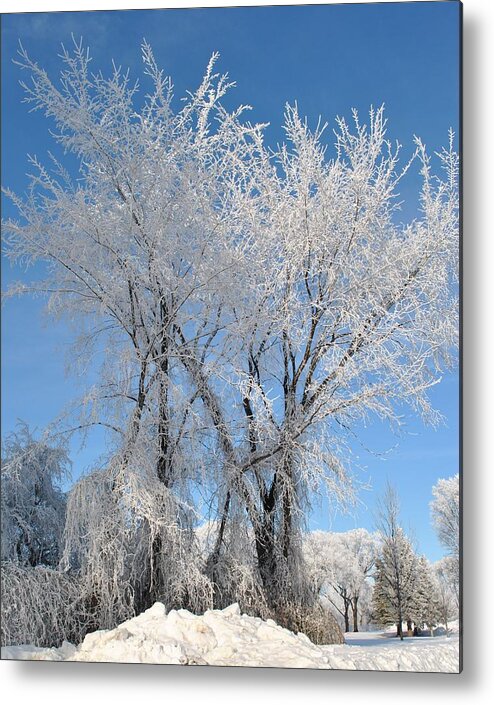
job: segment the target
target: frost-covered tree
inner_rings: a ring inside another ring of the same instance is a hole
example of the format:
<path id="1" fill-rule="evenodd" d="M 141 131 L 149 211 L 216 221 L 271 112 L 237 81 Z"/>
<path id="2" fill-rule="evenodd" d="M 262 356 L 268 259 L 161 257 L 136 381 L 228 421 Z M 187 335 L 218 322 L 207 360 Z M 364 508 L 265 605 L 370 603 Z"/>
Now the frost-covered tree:
<path id="1" fill-rule="evenodd" d="M 61 485 L 70 479 L 70 462 L 65 445 L 50 438 L 36 439 L 26 424 L 19 424 L 18 429 L 5 437 L 2 450 L 1 489 L 1 561 L 12 561 L 22 566 L 56 566 L 60 558 L 66 506 L 66 497 Z"/>
<path id="2" fill-rule="evenodd" d="M 68 576 L 59 570 L 40 564 L 34 567 L 22 565 L 15 560 L 2 561 L 1 578 L 1 619 L 0 630 L 2 646 L 13 644 L 30 644 L 47 647 L 58 646 L 65 640 L 75 643 L 80 643 L 88 630 L 96 628 L 89 616 L 80 584 L 74 576 Z"/>
<path id="3" fill-rule="evenodd" d="M 418 580 L 414 600 L 413 608 L 410 614 L 413 621 L 421 628 L 425 624 L 429 629 L 431 636 L 434 636 L 434 629 L 439 623 L 442 614 L 440 596 L 437 583 L 430 564 L 423 555 L 418 560 Z"/>
<path id="4" fill-rule="evenodd" d="M 416 593 L 418 586 L 418 560 L 410 542 L 399 526 L 392 537 L 384 541 L 381 555 L 376 559 L 375 582 L 373 596 L 374 614 L 376 619 L 382 624 L 397 623 L 397 636 L 403 639 L 402 620 L 409 620 L 414 613 L 416 604 Z"/>
<path id="5" fill-rule="evenodd" d="M 404 224 L 398 214 L 397 187 L 411 163 L 399 167 L 399 147 L 388 142 L 383 110 L 371 110 L 367 126 L 354 113 L 352 127 L 339 118 L 332 155 L 320 124 L 313 133 L 294 106 L 287 106 L 285 120 L 287 143 L 273 152 L 263 143 L 263 128 L 244 121 L 244 107 L 229 113 L 221 104 L 230 82 L 214 72 L 215 54 L 198 89 L 189 93 L 181 109 L 175 111 L 172 83 L 158 67 L 148 44 L 142 46 L 145 77 L 150 87 L 145 97 L 117 66 L 109 77 L 90 71 L 90 57 L 82 43 L 62 52 L 64 67 L 58 84 L 21 49 L 18 63 L 32 78 L 25 84 L 26 100 L 55 123 L 54 140 L 79 166 L 53 159 L 50 169 L 34 157 L 32 183 L 25 198 L 8 191 L 20 216 L 4 223 L 7 253 L 13 261 L 46 263 L 46 282 L 16 289 L 47 292 L 51 310 L 77 321 L 79 352 L 103 360 L 100 381 L 84 398 L 82 426 L 102 424 L 113 432 L 115 453 L 108 465 L 79 483 L 70 496 L 64 561 L 75 570 L 85 570 L 109 614 L 116 596 L 124 611 L 158 597 L 198 605 L 193 593 L 220 601 L 233 564 L 242 566 L 241 542 L 231 540 L 234 526 L 253 539 L 254 582 L 271 610 L 286 602 L 309 603 L 315 598 L 307 586 L 302 555 L 302 532 L 312 493 L 325 489 L 337 503 L 353 495 L 343 431 L 372 416 L 398 423 L 400 404 L 407 403 L 426 420 L 437 421 L 427 394 L 450 363 L 457 340 L 457 302 L 455 292 L 458 246 L 457 158 L 451 133 L 449 147 L 438 154 L 438 173 L 419 139 L 412 159 L 423 177 L 416 218 Z M 217 529 L 206 560 L 182 561 L 183 556 L 198 556 L 192 527 L 199 518 L 211 519 Z"/>
<path id="6" fill-rule="evenodd" d="M 458 616 L 459 608 L 457 584 L 452 579 L 452 561 L 450 556 L 441 559 L 433 564 L 432 568 L 435 580 L 439 604 L 440 621 L 445 627 L 447 635 L 449 633 L 448 622 Z M 456 577 L 456 572 L 453 567 L 453 573 Z"/>
<path id="7" fill-rule="evenodd" d="M 414 550 L 410 541 L 399 524 L 399 503 L 397 494 L 394 488 L 388 484 L 379 505 L 378 528 L 381 540 L 381 550 L 376 560 L 374 578 L 374 589 L 373 596 L 374 616 L 382 624 L 396 623 L 398 636 L 403 640 L 403 621 L 412 619 L 417 603 L 417 594 L 420 584 L 420 576 L 419 559 Z"/>
<path id="8" fill-rule="evenodd" d="M 207 354 L 213 339 L 226 323 L 219 314 L 223 300 L 217 295 L 228 287 L 221 277 L 233 267 L 232 253 L 226 249 L 224 237 L 234 237 L 236 232 L 220 207 L 219 183 L 233 157 L 240 160 L 257 128 L 239 124 L 241 111 L 229 115 L 218 102 L 228 88 L 227 78 L 213 73 L 214 56 L 198 89 L 189 95 L 181 110 L 174 114 L 172 82 L 158 69 L 148 44 L 142 44 L 144 68 L 152 89 L 137 109 L 137 87 L 117 67 L 108 78 L 90 72 L 90 57 L 81 44 L 76 44 L 72 53 L 63 50 L 64 69 L 58 86 L 21 48 L 18 64 L 33 77 L 25 87 L 27 101 L 55 121 L 55 141 L 80 163 L 77 175 L 54 159 L 51 170 L 32 158 L 34 174 L 25 200 L 8 191 L 22 219 L 5 223 L 7 253 L 13 260 L 46 262 L 47 279 L 33 287 L 18 286 L 14 291 L 37 289 L 48 293 L 50 310 L 73 319 L 84 333 L 78 336 L 78 350 L 85 360 L 94 352 L 103 359 L 101 381 L 83 400 L 84 417 L 79 425 L 102 424 L 116 434 L 118 451 L 107 467 L 80 481 L 70 495 L 65 560 L 94 577 L 100 585 L 111 586 L 127 602 L 142 593 L 141 608 L 154 597 L 170 597 L 162 584 L 172 575 L 186 583 L 188 574 L 172 556 L 194 556 L 191 539 L 190 483 L 204 476 L 204 446 L 208 444 L 208 429 L 196 408 L 203 394 L 190 352 L 181 341 L 185 331 L 196 330 L 188 346 L 201 344 L 201 371 L 208 362 Z M 174 550 L 166 542 L 170 536 L 185 542 Z M 209 130 L 210 114 L 218 121 L 214 133 Z M 208 471 L 213 476 L 215 461 L 210 453 Z M 129 543 L 131 527 L 137 532 Z"/>
<path id="9" fill-rule="evenodd" d="M 458 605 L 459 603 L 460 581 L 460 502 L 459 473 L 449 478 L 439 480 L 432 489 L 433 499 L 430 504 L 432 521 L 440 542 L 448 552 L 449 559 L 447 565 L 451 586 L 455 592 Z"/>
<path id="10" fill-rule="evenodd" d="M 444 546 L 453 557 L 459 558 L 460 524 L 460 510 L 459 473 L 454 476 L 446 479 L 440 479 L 434 486 L 432 490 L 434 498 L 430 504 L 433 523 L 439 539 Z"/>
<path id="11" fill-rule="evenodd" d="M 318 594 L 332 605 L 333 609 L 343 618 L 345 632 L 350 631 L 350 618 L 353 631 L 358 633 L 360 624 L 359 613 L 361 602 L 367 599 L 370 588 L 369 578 L 373 569 L 378 549 L 377 537 L 364 529 L 357 529 L 342 533 L 315 531 L 307 534 L 304 543 L 304 554 L 306 558 L 308 572 Z"/>
<path id="12" fill-rule="evenodd" d="M 367 590 L 369 586 L 369 579 L 374 567 L 377 550 L 377 537 L 364 529 L 357 529 L 352 531 L 346 532 L 343 536 L 343 542 L 344 552 L 349 556 L 350 576 L 350 587 L 351 605 L 353 621 L 353 632 L 359 632 L 359 607 L 361 599 L 365 598 Z"/>
<path id="13" fill-rule="evenodd" d="M 222 516 L 227 517 L 232 495 L 244 506 L 255 533 L 260 574 L 268 594 L 286 593 L 286 586 L 296 586 L 298 561 L 294 561 L 311 492 L 316 488 L 328 490 L 333 500 L 346 498 L 352 492 L 341 431 L 372 415 L 394 422 L 398 403 L 406 401 L 426 418 L 435 419 L 426 391 L 439 380 L 439 369 L 448 364 L 456 338 L 456 299 L 450 288 L 456 276 L 457 226 L 455 179 L 457 164 L 452 148 L 441 154 L 447 175 L 444 181 L 432 175 L 431 164 L 421 143 L 416 146 L 425 186 L 420 197 L 420 218 L 405 226 L 396 224 L 397 154 L 386 140 L 383 111 L 371 112 L 369 128 L 360 124 L 356 115 L 353 131 L 342 119 L 338 125 L 335 159 L 328 159 L 320 128 L 313 134 L 294 108 L 288 107 L 285 125 L 288 143 L 276 153 L 274 165 L 267 155 L 255 162 L 254 195 L 245 206 L 251 253 L 239 285 L 243 297 L 234 305 L 239 321 L 239 353 L 234 370 L 230 371 L 233 419 L 224 405 L 221 417 L 216 404 L 212 413 L 220 419 L 225 455 L 233 469 L 227 477 Z M 215 386 L 215 368 L 210 366 L 209 389 Z"/>

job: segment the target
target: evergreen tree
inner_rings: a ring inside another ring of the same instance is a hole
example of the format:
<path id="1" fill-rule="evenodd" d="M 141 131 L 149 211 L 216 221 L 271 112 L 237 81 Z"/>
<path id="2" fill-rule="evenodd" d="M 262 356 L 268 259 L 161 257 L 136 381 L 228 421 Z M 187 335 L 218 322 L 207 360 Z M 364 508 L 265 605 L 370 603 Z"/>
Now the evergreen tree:
<path id="1" fill-rule="evenodd" d="M 410 541 L 405 535 L 401 527 L 396 527 L 395 533 L 384 540 L 380 556 L 376 559 L 375 583 L 373 599 L 374 613 L 376 618 L 383 624 L 397 622 L 397 636 L 403 639 L 402 623 L 404 619 L 409 619 L 416 609 L 417 590 L 419 585 L 418 568 L 418 560 Z"/>
<path id="2" fill-rule="evenodd" d="M 378 505 L 378 511 L 377 522 L 382 544 L 381 552 L 376 561 L 375 580 L 373 599 L 374 617 L 384 624 L 396 621 L 397 627 L 397 636 L 403 639 L 402 623 L 405 618 L 410 624 L 411 616 L 416 607 L 416 595 L 419 581 L 418 566 L 418 559 L 410 542 L 399 523 L 399 500 L 395 489 L 388 483 L 383 497 Z"/>
<path id="3" fill-rule="evenodd" d="M 430 565 L 425 557 L 421 556 L 418 561 L 417 587 L 414 602 L 412 617 L 416 625 L 422 628 L 424 624 L 428 626 L 431 636 L 434 636 L 434 630 L 441 618 L 441 610 L 440 599 L 435 581 L 432 574 Z"/>

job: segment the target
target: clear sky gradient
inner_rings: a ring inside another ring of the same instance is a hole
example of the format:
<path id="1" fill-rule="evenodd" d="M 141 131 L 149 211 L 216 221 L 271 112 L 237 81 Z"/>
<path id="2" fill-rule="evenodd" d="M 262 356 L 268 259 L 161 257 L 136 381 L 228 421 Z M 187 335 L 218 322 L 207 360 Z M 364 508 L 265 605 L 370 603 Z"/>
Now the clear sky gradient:
<path id="1" fill-rule="evenodd" d="M 249 120 L 271 122 L 266 134 L 272 146 L 283 139 L 281 126 L 285 103 L 297 101 L 300 109 L 314 126 L 320 114 L 331 125 L 336 115 L 348 116 L 353 106 L 364 116 L 370 106 L 385 104 L 389 125 L 388 137 L 402 142 L 404 159 L 413 153 L 413 134 L 420 135 L 431 151 L 446 144 L 448 127 L 459 130 L 459 3 L 452 1 L 345 5 L 7 14 L 2 16 L 2 184 L 21 192 L 27 187 L 27 154 L 36 154 L 43 160 L 51 146 L 48 130 L 51 126 L 40 113 L 29 113 L 19 86 L 20 72 L 12 63 L 20 39 L 28 52 L 53 75 L 59 70 L 58 52 L 62 42 L 69 46 L 72 33 L 90 45 L 94 69 L 110 70 L 112 58 L 140 78 L 140 43 L 144 37 L 151 44 L 159 64 L 173 77 L 177 99 L 199 83 L 211 53 L 220 51 L 219 69 L 227 72 L 238 85 L 228 98 L 231 107 L 240 103 L 253 105 Z M 458 407 L 459 377 L 448 373 L 432 393 L 435 405 L 443 414 L 446 422 L 437 429 L 426 428 L 405 409 L 406 433 L 398 438 L 379 422 L 358 432 L 359 442 L 353 443 L 356 478 L 372 484 L 372 489 L 360 493 L 361 503 L 351 516 L 332 515 L 324 502 L 314 508 L 310 527 L 342 531 L 362 525 L 372 530 L 374 502 L 388 478 L 396 487 L 401 499 L 404 528 L 412 529 L 420 551 L 434 561 L 443 554 L 430 524 L 429 505 L 433 483 L 458 472 Z M 5 301 L 2 314 L 2 434 L 10 432 L 19 418 L 42 430 L 82 389 L 93 374 L 88 370 L 82 380 L 65 375 L 65 352 L 73 334 L 64 323 L 56 323 L 43 315 L 44 300 L 25 298 Z M 75 475 L 91 465 L 104 448 L 104 435 L 94 432 L 86 449 L 72 448 Z M 2 290 L 15 280 L 40 277 L 42 268 L 36 266 L 29 272 L 14 268 L 2 257 Z M 417 202 L 411 198 L 418 178 L 412 173 L 400 192 L 405 200 L 402 219 L 413 218 Z M 15 215 L 10 204 L 2 199 L 2 216 Z"/>

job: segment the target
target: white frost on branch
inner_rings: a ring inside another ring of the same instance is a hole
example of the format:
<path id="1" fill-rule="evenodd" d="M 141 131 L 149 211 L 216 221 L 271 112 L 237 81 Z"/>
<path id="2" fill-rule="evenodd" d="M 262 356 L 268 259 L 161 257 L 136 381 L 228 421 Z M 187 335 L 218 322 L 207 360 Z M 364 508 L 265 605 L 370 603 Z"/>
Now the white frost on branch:
<path id="1" fill-rule="evenodd" d="M 1 496 L 1 559 L 12 561 L 22 566 L 35 566 L 41 564 L 53 567 L 57 565 L 60 556 L 63 526 L 65 518 L 66 498 L 61 486 L 70 479 L 70 462 L 65 445 L 48 437 L 36 440 L 26 424 L 19 424 L 17 430 L 6 437 L 2 449 Z"/>

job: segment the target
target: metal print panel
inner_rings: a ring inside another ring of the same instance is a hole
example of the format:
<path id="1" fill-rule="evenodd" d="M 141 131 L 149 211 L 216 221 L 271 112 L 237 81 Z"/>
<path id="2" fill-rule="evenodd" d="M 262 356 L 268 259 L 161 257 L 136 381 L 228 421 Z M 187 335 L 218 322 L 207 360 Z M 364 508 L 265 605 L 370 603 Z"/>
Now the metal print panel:
<path id="1" fill-rule="evenodd" d="M 10 14 L 2 15 L 3 288 L 4 292 L 2 442 L 2 659 L 20 659 L 457 673 L 461 670 L 459 386 L 459 162 L 461 5 L 457 2 L 378 3 Z"/>

